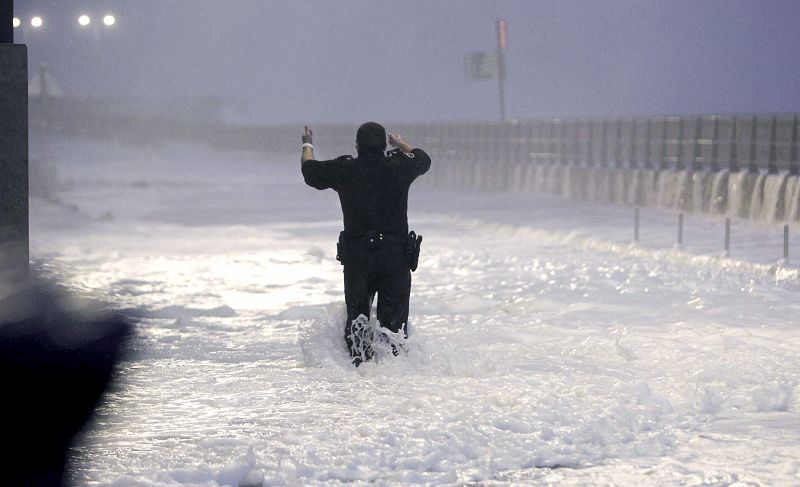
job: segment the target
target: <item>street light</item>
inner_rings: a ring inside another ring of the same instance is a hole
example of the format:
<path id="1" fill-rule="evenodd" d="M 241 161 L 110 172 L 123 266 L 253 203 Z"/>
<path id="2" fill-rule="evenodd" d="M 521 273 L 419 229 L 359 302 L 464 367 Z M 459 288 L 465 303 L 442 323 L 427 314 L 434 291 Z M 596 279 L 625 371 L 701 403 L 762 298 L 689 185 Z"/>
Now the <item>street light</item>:
<path id="1" fill-rule="evenodd" d="M 39 28 L 43 25 L 43 21 L 41 17 L 37 16 L 36 16 L 31 19 L 31 26 L 35 28 Z"/>
<path id="2" fill-rule="evenodd" d="M 13 17 L 12 24 L 14 28 L 16 28 L 20 27 L 22 23 L 20 18 L 16 17 Z"/>
<path id="3" fill-rule="evenodd" d="M 112 15 L 105 15 L 103 19 L 103 23 L 107 26 L 113 26 L 116 22 L 116 18 Z"/>
<path id="4" fill-rule="evenodd" d="M 87 15 L 81 15 L 78 19 L 78 23 L 83 27 L 84 27 L 88 26 L 91 22 L 91 18 Z"/>

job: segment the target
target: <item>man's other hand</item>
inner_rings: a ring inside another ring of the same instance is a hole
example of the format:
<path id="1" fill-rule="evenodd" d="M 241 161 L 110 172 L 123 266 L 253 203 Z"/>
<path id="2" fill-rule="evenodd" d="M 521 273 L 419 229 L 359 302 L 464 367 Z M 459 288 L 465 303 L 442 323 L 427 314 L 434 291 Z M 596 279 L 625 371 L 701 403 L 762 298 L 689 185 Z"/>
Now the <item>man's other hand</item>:
<path id="1" fill-rule="evenodd" d="M 390 133 L 388 136 L 389 144 L 393 147 L 399 147 L 404 144 L 405 144 L 405 142 L 401 134 L 395 133 Z"/>
<path id="2" fill-rule="evenodd" d="M 397 133 L 390 133 L 388 137 L 389 140 L 389 144 L 393 147 L 399 148 L 402 152 L 409 153 L 413 150 L 414 147 L 407 143 L 401 135 Z"/>

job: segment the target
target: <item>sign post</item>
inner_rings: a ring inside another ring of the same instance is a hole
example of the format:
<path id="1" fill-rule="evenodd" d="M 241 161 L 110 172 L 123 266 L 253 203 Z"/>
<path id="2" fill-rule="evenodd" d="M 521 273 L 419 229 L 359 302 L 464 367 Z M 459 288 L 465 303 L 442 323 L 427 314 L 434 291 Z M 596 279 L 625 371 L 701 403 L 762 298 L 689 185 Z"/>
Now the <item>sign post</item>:
<path id="1" fill-rule="evenodd" d="M 507 22 L 503 19 L 499 19 L 497 22 L 498 44 L 497 49 L 497 74 L 499 89 L 500 110 L 501 120 L 505 121 L 506 117 L 505 88 L 505 80 L 506 76 L 505 69 L 505 58 L 504 54 L 507 40 Z"/>

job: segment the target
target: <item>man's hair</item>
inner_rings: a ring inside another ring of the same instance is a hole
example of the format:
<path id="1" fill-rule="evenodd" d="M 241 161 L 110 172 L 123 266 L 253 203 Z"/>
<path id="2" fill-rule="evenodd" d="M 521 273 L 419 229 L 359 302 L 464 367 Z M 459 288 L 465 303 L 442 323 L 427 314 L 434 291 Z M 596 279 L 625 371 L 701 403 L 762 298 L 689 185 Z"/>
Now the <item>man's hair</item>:
<path id="1" fill-rule="evenodd" d="M 359 154 L 376 153 L 381 153 L 385 151 L 386 147 L 386 132 L 383 126 L 374 122 L 368 122 L 361 125 L 358 129 L 356 136 L 357 149 Z"/>

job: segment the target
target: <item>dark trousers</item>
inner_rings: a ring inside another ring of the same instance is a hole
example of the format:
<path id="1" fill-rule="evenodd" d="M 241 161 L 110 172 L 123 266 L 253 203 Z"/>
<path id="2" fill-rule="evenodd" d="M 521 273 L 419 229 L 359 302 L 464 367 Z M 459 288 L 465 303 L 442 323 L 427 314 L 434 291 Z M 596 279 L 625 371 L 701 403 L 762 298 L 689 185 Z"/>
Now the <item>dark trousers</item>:
<path id="1" fill-rule="evenodd" d="M 411 278 L 405 242 L 400 241 L 383 242 L 376 248 L 369 248 L 365 245 L 359 244 L 349 245 L 344 263 L 344 275 L 345 297 L 347 309 L 347 321 L 345 327 L 345 333 L 348 349 L 355 358 L 354 349 L 361 345 L 353 342 L 353 321 L 362 315 L 369 319 L 373 300 L 377 293 L 377 318 L 381 326 L 395 333 L 402 331 L 406 335 L 406 324 L 408 320 Z M 367 352 L 365 359 L 369 359 L 371 353 Z"/>

